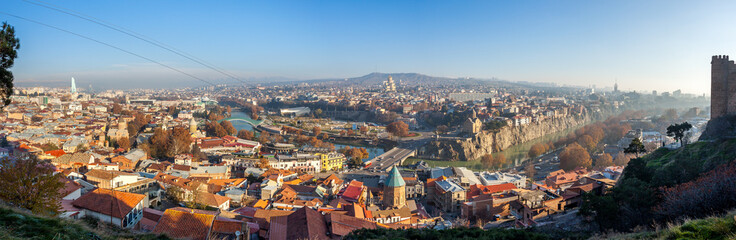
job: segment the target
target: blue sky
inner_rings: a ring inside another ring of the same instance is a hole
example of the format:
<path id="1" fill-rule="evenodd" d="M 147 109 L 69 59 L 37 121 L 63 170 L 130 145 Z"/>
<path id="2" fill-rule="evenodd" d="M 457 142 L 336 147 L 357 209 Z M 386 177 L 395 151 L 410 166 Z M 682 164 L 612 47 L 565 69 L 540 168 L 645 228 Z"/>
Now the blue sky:
<path id="1" fill-rule="evenodd" d="M 670 91 L 678 89 L 692 93 L 709 93 L 710 56 L 720 54 L 736 55 L 736 31 L 732 30 L 736 21 L 736 1 L 257 1 L 44 1 L 76 11 L 134 31 L 183 51 L 242 78 L 280 77 L 298 79 L 358 77 L 372 72 L 414 72 L 437 76 L 489 78 L 494 77 L 514 81 L 555 82 L 559 84 L 611 86 L 616 78 L 621 89 Z M 16 27 L 21 47 L 14 71 L 17 85 L 44 85 L 76 78 L 79 86 L 93 85 L 97 88 L 133 88 L 204 85 L 199 81 L 136 57 L 82 38 L 9 16 L 0 14 L 0 19 Z M 19 0 L 5 0 L 1 11 L 36 20 L 97 39 L 156 60 L 201 78 L 217 83 L 228 82 L 225 76 L 186 59 L 126 35 L 80 19 Z"/>

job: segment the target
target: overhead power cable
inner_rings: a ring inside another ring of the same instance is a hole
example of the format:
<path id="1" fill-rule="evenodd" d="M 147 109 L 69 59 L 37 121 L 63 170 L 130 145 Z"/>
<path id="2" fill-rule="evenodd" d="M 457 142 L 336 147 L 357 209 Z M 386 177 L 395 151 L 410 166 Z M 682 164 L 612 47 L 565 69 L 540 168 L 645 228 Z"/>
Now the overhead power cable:
<path id="1" fill-rule="evenodd" d="M 246 82 L 235 76 L 202 60 L 175 48 L 167 45 L 144 35 L 104 21 L 82 13 L 38 0 L 22 0 L 28 3 L 43 7 L 82 19 L 105 27 L 118 32 L 122 33 L 140 40 L 158 47 L 185 58 L 210 69 L 242 83 L 246 83 Z"/>
<path id="2" fill-rule="evenodd" d="M 216 85 L 208 81 L 165 64 L 152 59 L 130 51 L 124 49 L 102 41 L 80 34 L 70 31 L 54 26 L 41 22 L 30 19 L 16 15 L 5 12 L 0 11 L 0 15 L 1 14 L 13 17 L 34 23 L 61 31 L 70 34 L 104 45 L 146 60 L 167 68 L 185 75 L 213 86 L 217 86 Z"/>

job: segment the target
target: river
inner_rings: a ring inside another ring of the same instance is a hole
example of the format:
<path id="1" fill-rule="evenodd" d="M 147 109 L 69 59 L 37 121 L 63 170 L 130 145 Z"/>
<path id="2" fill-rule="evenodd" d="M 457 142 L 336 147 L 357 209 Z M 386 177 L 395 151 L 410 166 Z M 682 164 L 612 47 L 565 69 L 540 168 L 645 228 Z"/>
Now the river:
<path id="1" fill-rule="evenodd" d="M 244 129 L 249 131 L 253 131 L 253 126 L 250 124 L 246 122 L 242 121 L 231 121 L 232 125 L 239 131 L 239 130 Z M 242 118 L 251 119 L 249 115 L 250 114 L 248 114 L 244 112 L 234 110 L 234 111 L 231 112 L 231 117 L 236 118 Z"/>
<path id="2" fill-rule="evenodd" d="M 384 149 L 379 147 L 366 147 L 360 146 L 361 147 L 366 148 L 369 154 L 369 158 L 363 161 L 368 161 L 384 153 Z M 253 126 L 246 122 L 242 121 L 231 121 L 232 125 L 238 130 L 244 129 L 249 131 L 253 131 Z M 231 117 L 236 118 L 242 118 L 251 119 L 248 113 L 239 111 L 231 111 Z M 340 149 L 349 146 L 354 148 L 358 146 L 353 146 L 341 144 L 334 144 L 336 149 Z"/>

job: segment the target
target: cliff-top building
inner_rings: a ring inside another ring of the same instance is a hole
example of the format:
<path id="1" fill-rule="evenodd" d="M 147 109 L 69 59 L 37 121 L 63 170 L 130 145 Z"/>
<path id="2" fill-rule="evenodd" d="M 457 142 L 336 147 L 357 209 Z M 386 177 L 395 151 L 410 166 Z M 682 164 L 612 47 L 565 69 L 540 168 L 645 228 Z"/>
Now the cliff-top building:
<path id="1" fill-rule="evenodd" d="M 729 60 L 729 57 L 725 55 L 717 55 L 712 57 L 711 68 L 711 119 L 726 115 L 736 114 L 736 65 L 733 60 Z"/>

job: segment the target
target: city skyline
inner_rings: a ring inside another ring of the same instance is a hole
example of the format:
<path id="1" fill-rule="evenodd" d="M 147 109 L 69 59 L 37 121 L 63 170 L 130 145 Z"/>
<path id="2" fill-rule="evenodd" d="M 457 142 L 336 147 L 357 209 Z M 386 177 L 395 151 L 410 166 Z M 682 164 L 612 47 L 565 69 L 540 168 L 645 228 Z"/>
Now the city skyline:
<path id="1" fill-rule="evenodd" d="M 646 90 L 673 91 L 679 89 L 687 93 L 703 94 L 710 91 L 708 59 L 713 55 L 736 54 L 736 34 L 724 31 L 715 24 L 728 21 L 728 14 L 736 5 L 730 2 L 636 2 L 596 3 L 580 2 L 548 3 L 428 2 L 420 5 L 386 2 L 354 3 L 326 2 L 313 3 L 293 2 L 289 4 L 228 2 L 219 4 L 162 2 L 129 4 L 118 2 L 49 1 L 53 5 L 68 9 L 144 35 L 196 57 L 246 82 L 256 79 L 290 79 L 299 80 L 358 77 L 373 72 L 412 72 L 441 77 L 497 78 L 511 81 L 552 82 L 563 85 L 610 87 L 617 81 L 621 90 Z M 54 29 L 0 13 L 3 20 L 14 26 L 22 44 L 14 71 L 17 86 L 34 86 L 65 82 L 73 76 L 84 86 L 91 84 L 100 89 L 202 86 L 203 82 L 107 46 Z M 40 22 L 95 39 L 144 56 L 216 84 L 239 83 L 229 77 L 139 40 L 81 19 L 39 6 L 38 1 L 9 1 L 3 12 Z"/>

